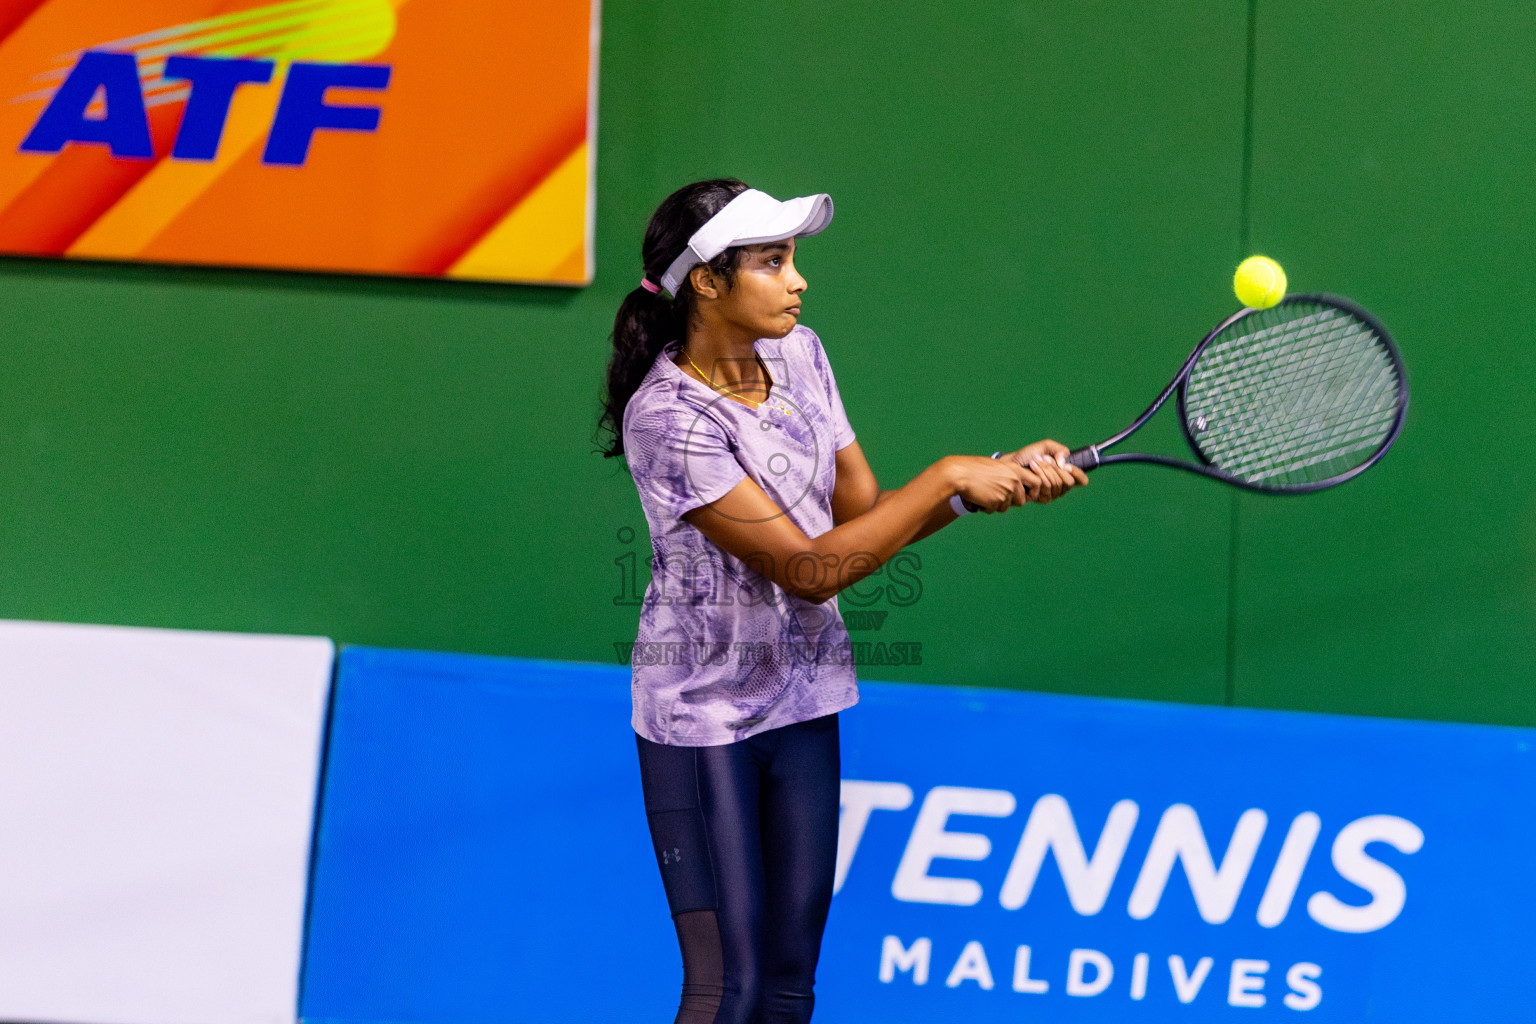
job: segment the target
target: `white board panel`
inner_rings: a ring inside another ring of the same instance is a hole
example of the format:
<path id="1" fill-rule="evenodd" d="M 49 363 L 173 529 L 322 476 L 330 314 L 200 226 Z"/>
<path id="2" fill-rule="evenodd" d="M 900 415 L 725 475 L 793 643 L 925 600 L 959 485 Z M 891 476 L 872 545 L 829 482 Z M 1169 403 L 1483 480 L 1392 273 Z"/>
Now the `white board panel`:
<path id="1" fill-rule="evenodd" d="M 75 1024 L 290 1024 L 295 1018 L 310 844 L 326 706 L 335 648 L 327 639 L 0 621 L 0 1019 Z"/>

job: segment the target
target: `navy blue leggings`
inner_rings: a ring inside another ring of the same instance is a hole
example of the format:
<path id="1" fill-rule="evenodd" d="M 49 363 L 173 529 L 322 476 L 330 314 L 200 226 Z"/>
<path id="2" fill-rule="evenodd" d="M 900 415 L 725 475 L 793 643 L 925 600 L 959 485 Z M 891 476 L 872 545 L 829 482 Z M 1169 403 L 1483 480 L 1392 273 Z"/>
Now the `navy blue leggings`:
<path id="1" fill-rule="evenodd" d="M 709 747 L 680 747 L 657 744 L 637 736 L 644 800 L 654 846 L 683 957 L 683 996 L 674 1024 L 805 1024 L 812 1016 L 814 976 L 834 880 L 839 808 L 840 764 L 837 715 L 766 731 L 741 742 Z"/>

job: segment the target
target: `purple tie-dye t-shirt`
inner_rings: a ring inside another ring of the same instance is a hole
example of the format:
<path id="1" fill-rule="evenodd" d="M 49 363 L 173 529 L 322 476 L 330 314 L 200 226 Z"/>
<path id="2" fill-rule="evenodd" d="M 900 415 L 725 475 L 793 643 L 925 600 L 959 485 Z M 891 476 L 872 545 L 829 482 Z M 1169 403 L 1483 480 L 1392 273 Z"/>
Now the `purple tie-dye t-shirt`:
<path id="1" fill-rule="evenodd" d="M 760 339 L 754 347 L 773 378 L 770 397 L 756 410 L 726 397 L 685 373 L 672 361 L 679 347 L 671 343 L 661 353 L 624 411 L 623 448 L 649 524 L 653 550 L 652 579 L 643 601 L 636 644 L 632 654 L 633 727 L 648 740 L 678 746 L 709 746 L 737 741 L 763 731 L 841 711 L 858 701 L 850 640 L 834 598 L 819 605 L 787 593 L 747 562 L 723 551 L 680 517 L 687 512 L 716 501 L 749 475 L 809 538 L 833 528 L 830 500 L 835 482 L 835 452 L 854 440 L 828 360 L 816 334 L 799 325 L 782 339 Z M 800 570 L 808 580 L 825 569 L 809 554 Z"/>

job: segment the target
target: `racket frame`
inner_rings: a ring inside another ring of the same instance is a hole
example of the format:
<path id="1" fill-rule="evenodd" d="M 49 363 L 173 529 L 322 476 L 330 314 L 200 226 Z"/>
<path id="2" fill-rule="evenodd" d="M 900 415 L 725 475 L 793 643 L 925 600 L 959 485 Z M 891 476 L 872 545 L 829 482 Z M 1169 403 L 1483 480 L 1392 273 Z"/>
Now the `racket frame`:
<path id="1" fill-rule="evenodd" d="M 1324 293 L 1312 293 L 1286 297 L 1281 304 L 1307 302 L 1333 306 L 1365 322 L 1378 336 L 1398 376 L 1400 397 L 1392 425 L 1387 435 L 1367 460 L 1343 473 L 1323 480 L 1299 484 L 1267 485 L 1246 481 L 1214 466 L 1205 456 L 1190 432 L 1185 405 L 1186 386 L 1193 368 L 1210 343 L 1228 328 L 1260 310 L 1246 307 L 1223 320 L 1200 341 L 1159 396 L 1126 428 L 1104 441 L 1075 451 L 1069 457 L 1069 462 L 1087 471 L 1114 463 L 1147 463 L 1171 467 L 1221 481 L 1254 492 L 1272 494 L 1304 494 L 1335 486 L 1353 478 L 1379 461 L 1394 442 L 1402 429 L 1409 401 L 1409 389 L 1406 370 L 1397 347 L 1383 325 L 1374 315 L 1348 299 Z M 1114 454 L 1102 454 L 1138 430 L 1176 393 L 1180 429 L 1191 450 L 1201 461 L 1197 464 L 1160 454 L 1131 452 Z"/>

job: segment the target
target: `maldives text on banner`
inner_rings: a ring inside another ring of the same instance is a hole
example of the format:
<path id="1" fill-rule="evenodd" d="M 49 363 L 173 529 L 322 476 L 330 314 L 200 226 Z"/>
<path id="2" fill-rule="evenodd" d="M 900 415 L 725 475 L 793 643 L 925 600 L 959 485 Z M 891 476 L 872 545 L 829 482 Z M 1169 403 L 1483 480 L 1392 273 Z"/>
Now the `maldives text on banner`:
<path id="1" fill-rule="evenodd" d="M 591 279 L 597 25 L 593 0 L 0 0 L 0 178 L 0 252 L 27 254 L 583 285 Z"/>
<path id="2" fill-rule="evenodd" d="M 293 1024 L 295 1014 L 313 815 L 333 654 L 330 640 L 0 621 L 0 1020 L 91 1024 Z"/>
<path id="3" fill-rule="evenodd" d="M 1256 1016 L 1344 1022 L 1522 1021 L 1536 1009 L 1524 976 L 1535 955 L 1536 876 L 1525 867 L 1536 840 L 1536 731 L 865 682 L 862 703 L 842 715 L 844 755 L 838 882 L 818 977 L 818 1021 L 1241 1021 Z M 682 976 L 640 801 L 626 668 L 351 649 L 341 659 L 317 857 L 303 1012 L 309 1020 L 456 1022 L 625 1020 L 665 1015 Z"/>

